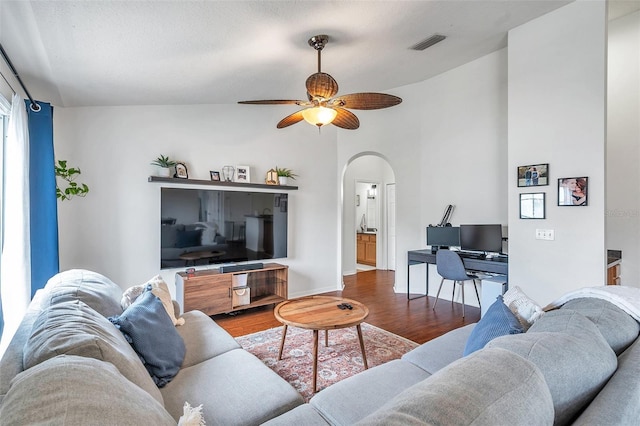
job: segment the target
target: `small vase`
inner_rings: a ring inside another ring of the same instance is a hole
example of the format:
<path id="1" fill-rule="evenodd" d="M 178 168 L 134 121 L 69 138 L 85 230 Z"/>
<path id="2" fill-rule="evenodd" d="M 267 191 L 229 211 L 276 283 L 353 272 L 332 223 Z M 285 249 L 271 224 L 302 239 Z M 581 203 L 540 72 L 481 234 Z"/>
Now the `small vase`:
<path id="1" fill-rule="evenodd" d="M 158 167 L 160 166 L 156 167 L 156 175 L 159 177 L 170 177 L 170 168 L 162 167 Z"/>
<path id="2" fill-rule="evenodd" d="M 288 177 L 284 176 L 279 176 L 279 184 L 285 186 L 288 184 Z"/>

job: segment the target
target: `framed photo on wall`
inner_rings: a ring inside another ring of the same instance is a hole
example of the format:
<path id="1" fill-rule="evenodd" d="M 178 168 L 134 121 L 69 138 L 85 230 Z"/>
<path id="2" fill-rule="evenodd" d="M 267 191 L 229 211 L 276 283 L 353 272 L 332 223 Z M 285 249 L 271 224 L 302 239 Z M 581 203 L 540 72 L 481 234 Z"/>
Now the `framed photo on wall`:
<path id="1" fill-rule="evenodd" d="M 517 187 L 542 186 L 549 185 L 549 163 L 539 164 L 523 166 L 519 166 L 517 169 Z"/>
<path id="2" fill-rule="evenodd" d="M 235 178 L 235 182 L 244 183 L 250 183 L 250 168 L 251 167 L 247 166 L 238 165 L 235 169 L 236 176 Z"/>
<path id="3" fill-rule="evenodd" d="M 558 179 L 558 206 L 588 206 L 588 177 L 569 177 L 567 178 L 562 178 Z"/>
<path id="4" fill-rule="evenodd" d="M 521 193 L 520 196 L 520 219 L 545 219 L 545 193 Z"/>

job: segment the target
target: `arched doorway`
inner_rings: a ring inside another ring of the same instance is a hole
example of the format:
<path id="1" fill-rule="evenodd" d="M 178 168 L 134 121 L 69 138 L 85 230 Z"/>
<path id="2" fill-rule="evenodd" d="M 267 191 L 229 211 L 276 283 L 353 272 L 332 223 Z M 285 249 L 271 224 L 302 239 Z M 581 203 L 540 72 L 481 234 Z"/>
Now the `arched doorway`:
<path id="1" fill-rule="evenodd" d="M 352 275 L 357 273 L 359 268 L 376 269 L 395 270 L 395 174 L 387 159 L 379 153 L 371 152 L 365 152 L 353 156 L 348 162 L 343 173 L 342 182 L 343 203 L 342 208 L 342 233 L 341 238 L 342 250 L 341 269 L 343 275 Z M 371 250 L 368 253 L 369 262 L 365 264 L 358 262 L 358 243 L 363 251 L 364 243 L 371 247 L 371 239 L 375 239 L 375 261 L 371 262 Z"/>

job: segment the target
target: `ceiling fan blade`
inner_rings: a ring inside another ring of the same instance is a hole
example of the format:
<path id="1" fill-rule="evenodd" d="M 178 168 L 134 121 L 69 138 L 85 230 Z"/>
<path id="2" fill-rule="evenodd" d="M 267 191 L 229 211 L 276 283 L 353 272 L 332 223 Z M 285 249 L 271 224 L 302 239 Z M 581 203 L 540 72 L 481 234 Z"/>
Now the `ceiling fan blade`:
<path id="1" fill-rule="evenodd" d="M 242 104 L 265 105 L 290 104 L 294 104 L 301 105 L 309 103 L 307 101 L 297 100 L 253 100 L 251 101 L 240 101 L 237 103 Z"/>
<path id="2" fill-rule="evenodd" d="M 338 84 L 332 76 L 326 73 L 319 72 L 314 74 L 313 74 L 307 78 L 306 83 L 307 92 L 313 97 L 318 97 L 328 99 L 336 95 L 338 91 Z"/>
<path id="3" fill-rule="evenodd" d="M 351 112 L 345 109 L 341 108 L 333 108 L 337 111 L 337 115 L 331 124 L 332 124 L 344 129 L 354 130 L 358 128 L 360 123 L 358 118 Z"/>
<path id="4" fill-rule="evenodd" d="M 394 106 L 401 103 L 402 99 L 396 96 L 380 93 L 367 92 L 369 93 L 358 93 L 343 95 L 331 100 L 329 105 L 353 109 L 367 110 L 380 109 Z"/>
<path id="5" fill-rule="evenodd" d="M 304 118 L 302 114 L 302 111 L 304 110 L 300 110 L 284 118 L 277 124 L 277 128 L 280 129 L 284 128 L 297 123 L 305 119 Z"/>

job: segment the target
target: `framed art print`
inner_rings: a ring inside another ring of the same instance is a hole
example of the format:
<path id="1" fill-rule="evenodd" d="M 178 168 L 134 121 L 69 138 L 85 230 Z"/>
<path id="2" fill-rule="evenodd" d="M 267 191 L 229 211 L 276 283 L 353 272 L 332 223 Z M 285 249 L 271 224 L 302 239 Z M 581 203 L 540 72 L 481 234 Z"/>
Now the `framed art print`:
<path id="1" fill-rule="evenodd" d="M 520 196 L 520 219 L 545 219 L 545 193 L 521 193 Z"/>
<path id="2" fill-rule="evenodd" d="M 235 167 L 235 174 L 236 172 L 235 182 L 244 183 L 250 183 L 250 166 L 245 166 L 239 165 Z"/>
<path id="3" fill-rule="evenodd" d="M 174 176 L 174 177 L 184 179 L 188 179 L 188 175 L 187 168 L 185 164 L 181 162 L 177 162 L 175 166 L 176 172 Z"/>
<path id="4" fill-rule="evenodd" d="M 523 166 L 519 166 L 517 169 L 517 187 L 541 186 L 545 186 L 549 184 L 549 163 L 539 164 Z"/>
<path id="5" fill-rule="evenodd" d="M 569 177 L 567 178 L 562 178 L 558 179 L 558 206 L 588 206 L 588 177 Z"/>
<path id="6" fill-rule="evenodd" d="M 210 171 L 210 177 L 211 181 L 219 181 L 221 180 L 220 176 L 220 172 L 218 171 Z"/>

